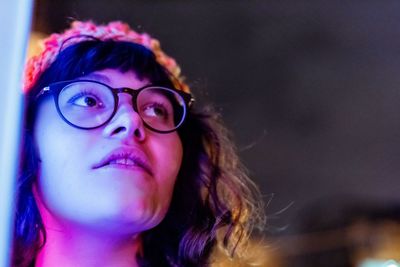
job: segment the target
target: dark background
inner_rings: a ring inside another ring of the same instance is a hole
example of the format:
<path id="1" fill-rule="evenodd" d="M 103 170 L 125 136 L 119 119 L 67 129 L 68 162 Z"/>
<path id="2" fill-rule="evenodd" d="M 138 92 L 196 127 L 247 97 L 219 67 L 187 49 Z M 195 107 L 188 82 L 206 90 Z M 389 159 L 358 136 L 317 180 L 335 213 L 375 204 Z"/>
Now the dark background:
<path id="1" fill-rule="evenodd" d="M 146 31 L 161 41 L 163 49 L 177 60 L 200 103 L 211 101 L 222 116 L 233 135 L 243 161 L 269 203 L 265 210 L 270 216 L 270 233 L 281 235 L 296 232 L 296 226 L 314 206 L 328 204 L 324 211 L 326 216 L 335 216 L 333 206 L 357 202 L 390 205 L 399 202 L 400 118 L 400 1 L 383 0 L 379 1 L 360 0 L 340 1 L 308 0 L 259 1 L 163 0 L 143 1 L 123 0 L 36 0 L 33 29 L 47 33 L 67 28 L 70 18 L 100 22 L 123 20 L 139 31 Z"/>

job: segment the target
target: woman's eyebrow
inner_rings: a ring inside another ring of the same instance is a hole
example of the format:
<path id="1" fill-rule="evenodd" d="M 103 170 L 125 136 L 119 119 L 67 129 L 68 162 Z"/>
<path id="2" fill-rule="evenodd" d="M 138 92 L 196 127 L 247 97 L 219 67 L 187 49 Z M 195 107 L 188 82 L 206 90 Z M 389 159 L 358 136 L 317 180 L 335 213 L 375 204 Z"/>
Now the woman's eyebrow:
<path id="1" fill-rule="evenodd" d="M 89 74 L 79 78 L 80 79 L 92 79 L 96 81 L 107 83 L 111 82 L 110 81 L 110 79 L 106 76 L 102 74 L 96 73 L 91 73 Z"/>

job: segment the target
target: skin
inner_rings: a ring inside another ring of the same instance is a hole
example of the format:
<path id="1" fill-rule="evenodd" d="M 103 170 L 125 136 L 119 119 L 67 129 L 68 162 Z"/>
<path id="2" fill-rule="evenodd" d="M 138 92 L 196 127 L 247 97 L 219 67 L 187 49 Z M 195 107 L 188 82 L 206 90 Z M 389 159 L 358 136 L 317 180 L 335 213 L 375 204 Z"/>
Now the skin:
<path id="1" fill-rule="evenodd" d="M 164 217 L 168 209 L 177 175 L 182 161 L 182 145 L 177 132 L 166 134 L 156 133 L 144 127 L 139 116 L 132 108 L 130 95 L 121 93 L 117 112 L 111 121 L 102 127 L 91 130 L 81 130 L 66 124 L 57 113 L 52 97 L 43 100 L 38 110 L 34 134 L 40 160 L 40 169 L 37 183 L 34 188 L 35 198 L 47 232 L 47 241 L 37 258 L 36 266 L 136 266 L 135 254 L 140 250 L 140 233 L 157 225 Z M 100 81 L 114 87 L 140 88 L 150 82 L 144 80 L 139 80 L 133 72 L 122 73 L 117 70 L 107 69 L 82 77 Z M 151 173 L 140 167 L 129 167 L 117 165 L 94 169 L 93 166 L 116 149 L 127 149 L 147 162 Z"/>

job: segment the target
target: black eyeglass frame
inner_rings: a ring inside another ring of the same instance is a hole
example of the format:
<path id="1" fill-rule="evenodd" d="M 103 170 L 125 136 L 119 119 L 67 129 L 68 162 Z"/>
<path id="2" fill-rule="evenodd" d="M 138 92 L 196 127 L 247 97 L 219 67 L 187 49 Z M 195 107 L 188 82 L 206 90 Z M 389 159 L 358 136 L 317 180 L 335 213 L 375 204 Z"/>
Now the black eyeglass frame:
<path id="1" fill-rule="evenodd" d="M 57 111 L 60 116 L 65 122 L 73 127 L 80 129 L 87 130 L 95 129 L 101 127 L 109 122 L 114 117 L 116 113 L 118 108 L 119 98 L 118 93 L 126 93 L 132 96 L 132 106 L 135 112 L 139 114 L 144 125 L 151 130 L 158 133 L 169 133 L 175 131 L 182 125 L 185 120 L 187 113 L 188 109 L 190 109 L 193 104 L 195 100 L 191 94 L 172 88 L 150 84 L 136 89 L 126 87 L 114 88 L 104 83 L 98 81 L 86 79 L 76 79 L 72 80 L 63 81 L 52 83 L 45 87 L 41 89 L 39 93 L 36 96 L 36 101 L 43 96 L 48 94 L 52 94 L 55 104 Z M 84 127 L 76 125 L 67 120 L 61 111 L 58 102 L 59 95 L 62 90 L 68 85 L 77 82 L 89 82 L 99 84 L 108 88 L 111 92 L 113 96 L 114 100 L 114 109 L 110 116 L 106 121 L 99 125 L 94 127 Z M 166 131 L 158 130 L 152 127 L 145 122 L 138 111 L 137 106 L 137 98 L 140 93 L 144 90 L 151 88 L 161 88 L 176 93 L 181 96 L 184 101 L 184 113 L 180 122 L 173 129 Z"/>

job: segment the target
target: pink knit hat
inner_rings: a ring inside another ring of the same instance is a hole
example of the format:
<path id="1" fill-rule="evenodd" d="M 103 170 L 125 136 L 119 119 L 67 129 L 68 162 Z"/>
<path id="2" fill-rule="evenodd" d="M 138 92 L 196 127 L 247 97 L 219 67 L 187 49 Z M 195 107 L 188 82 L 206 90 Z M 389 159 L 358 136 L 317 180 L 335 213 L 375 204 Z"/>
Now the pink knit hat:
<path id="1" fill-rule="evenodd" d="M 190 92 L 189 86 L 184 83 L 184 79 L 180 74 L 180 67 L 173 58 L 164 53 L 161 49 L 159 41 L 146 33 L 138 33 L 131 29 L 128 24 L 118 21 L 111 22 L 106 25 L 97 25 L 90 21 L 83 22 L 79 21 L 74 21 L 69 29 L 60 34 L 56 33 L 52 34 L 47 38 L 43 40 L 41 52 L 37 55 L 30 58 L 27 62 L 25 68 L 23 86 L 23 91 L 26 92 L 31 88 L 38 78 L 55 60 L 60 51 L 73 44 L 75 44 L 92 37 L 99 40 L 105 40 L 126 41 L 140 44 L 151 50 L 155 55 L 157 62 L 165 68 L 170 74 L 172 82 L 174 82 L 177 89 L 180 89 L 186 92 Z"/>

